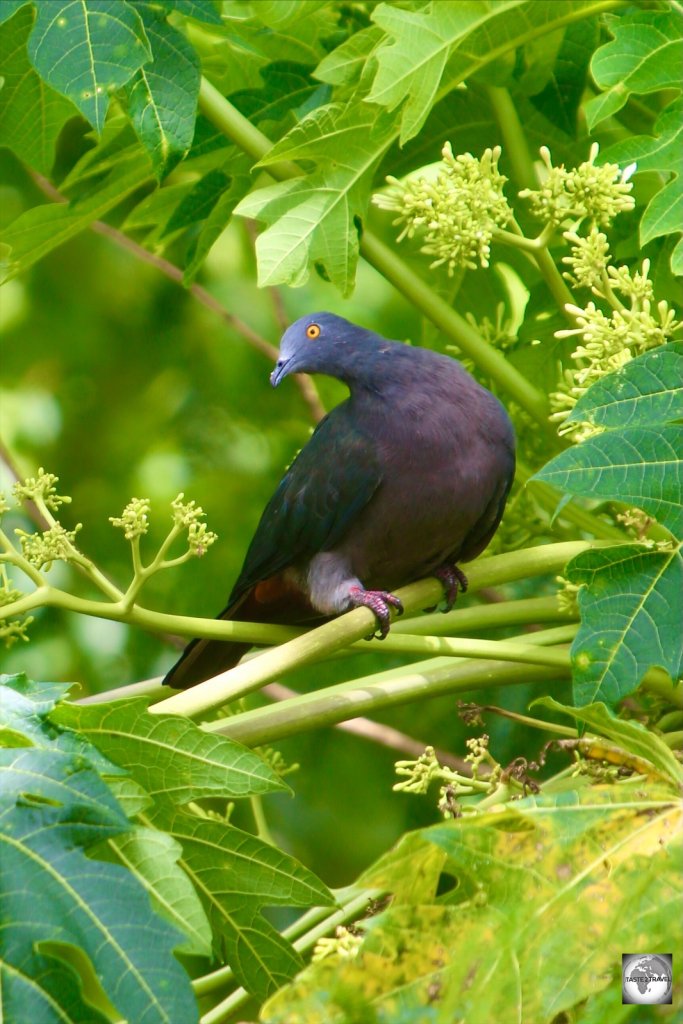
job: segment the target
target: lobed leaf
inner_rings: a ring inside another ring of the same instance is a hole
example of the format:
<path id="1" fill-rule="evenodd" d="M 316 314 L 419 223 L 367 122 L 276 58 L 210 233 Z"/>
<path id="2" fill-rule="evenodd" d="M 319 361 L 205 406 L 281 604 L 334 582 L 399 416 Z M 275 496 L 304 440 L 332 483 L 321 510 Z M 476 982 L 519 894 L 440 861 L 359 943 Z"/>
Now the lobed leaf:
<path id="1" fill-rule="evenodd" d="M 181 716 L 149 714 L 146 698 L 130 698 L 92 705 L 61 704 L 49 716 L 55 724 L 72 729 L 84 736 L 112 761 L 130 772 L 131 776 L 153 797 L 180 804 L 210 796 L 228 799 L 258 794 L 286 788 L 276 774 L 254 753 L 232 740 L 207 734 L 191 721 Z"/>
<path id="2" fill-rule="evenodd" d="M 4 927 L 0 931 L 0 961 L 12 980 L 7 991 L 3 986 L 3 1009 L 12 1020 L 59 1019 L 53 1002 L 52 1016 L 35 1018 L 29 1015 L 54 992 L 59 1007 L 63 997 L 71 1014 L 78 996 L 68 966 L 77 966 L 81 978 L 92 973 L 121 1018 L 153 1024 L 169 1024 L 180 1019 L 189 1024 L 197 1020 L 197 1006 L 186 974 L 171 953 L 181 942 L 180 934 L 154 914 L 141 887 L 127 870 L 91 859 L 85 853 L 92 845 L 129 829 L 129 824 L 95 771 L 68 756 L 43 750 L 0 751 L 0 848 Z M 46 978 L 51 962 L 35 954 L 47 952 L 61 962 L 58 977 Z M 66 979 L 64 997 L 54 991 L 58 980 Z M 100 1014 L 94 1012 L 78 1019 L 100 1021 Z"/>
<path id="3" fill-rule="evenodd" d="M 663 549 L 635 544 L 587 551 L 570 562 L 565 571 L 568 579 L 582 588 L 578 596 L 582 624 L 572 645 L 574 699 L 580 707 L 598 699 L 612 705 L 636 689 L 646 672 L 653 666 L 661 667 L 677 680 L 683 671 L 683 634 L 680 628 L 680 596 L 683 591 L 683 559 L 680 548 Z"/>
<path id="4" fill-rule="evenodd" d="M 363 940 L 356 956 L 331 955 L 313 964 L 267 1002 L 260 1014 L 266 1024 L 340 1024 L 347 1020 L 427 1021 L 467 1020 L 471 1024 L 516 1020 L 547 1024 L 613 984 L 613 973 L 620 968 L 622 950 L 678 943 L 682 937 L 677 907 L 683 906 L 683 885 L 679 868 L 681 809 L 669 787 L 637 783 L 588 787 L 529 798 L 490 813 L 474 814 L 412 834 L 411 844 L 433 845 L 441 856 L 419 861 L 424 883 L 413 897 L 405 884 L 406 862 L 401 843 L 396 847 L 392 875 L 391 854 L 384 858 L 383 879 L 389 891 L 400 890 L 385 911 L 360 923 Z M 458 881 L 436 897 L 439 881 Z"/>
<path id="5" fill-rule="evenodd" d="M 669 8 L 663 11 L 649 10 L 630 12 L 621 17 L 610 19 L 608 23 L 614 38 L 596 51 L 591 63 L 591 71 L 596 84 L 605 90 L 602 94 L 588 101 L 585 106 L 586 119 L 591 130 L 603 120 L 621 110 L 632 94 L 644 94 L 670 88 L 681 89 L 680 67 L 683 62 L 683 20 L 677 12 Z"/>
<path id="6" fill-rule="evenodd" d="M 125 0 L 36 0 L 36 22 L 28 44 L 29 57 L 36 70 L 46 82 L 59 92 L 68 97 L 98 131 L 102 131 L 112 91 L 125 84 L 142 65 L 151 59 L 151 53 L 142 20 L 137 10 Z"/>
<path id="7" fill-rule="evenodd" d="M 638 171 L 658 171 L 670 177 L 667 182 L 650 200 L 641 219 L 639 233 L 641 246 L 662 235 L 679 235 L 683 221 L 683 98 L 679 97 L 662 111 L 654 125 L 654 136 L 635 136 L 613 145 L 601 154 L 601 161 L 621 162 L 625 164 L 635 161 Z M 683 238 L 671 253 L 671 269 L 674 274 L 683 274 Z"/>
<path id="8" fill-rule="evenodd" d="M 604 432 L 568 449 L 550 461 L 535 477 L 555 485 L 566 493 L 625 502 L 654 516 L 679 539 L 683 538 L 683 427 L 669 421 L 681 418 L 681 372 L 683 345 L 676 342 L 647 352 L 595 383 L 578 402 L 571 418 L 596 424 Z M 567 569 L 569 580 L 582 586 L 579 596 L 582 624 L 572 647 L 575 701 L 582 705 L 598 699 L 611 703 L 633 691 L 651 666 L 660 666 L 677 679 L 683 655 L 677 609 L 683 579 L 679 544 L 655 546 L 650 543 L 595 549 L 578 556 Z"/>
<path id="9" fill-rule="evenodd" d="M 201 897 L 219 943 L 237 978 L 248 990 L 262 998 L 290 979 L 301 966 L 301 960 L 292 947 L 260 913 L 263 906 L 326 906 L 334 902 L 328 890 L 313 874 L 292 858 L 254 836 L 226 823 L 167 809 L 155 812 L 153 821 L 181 843 L 183 850 L 183 866 Z"/>
<path id="10" fill-rule="evenodd" d="M 2 73 L 4 81 L 0 95 L 0 146 L 6 146 L 31 167 L 43 174 L 48 174 L 54 164 L 56 141 L 66 121 L 78 114 L 75 105 L 48 85 L 33 68 L 28 59 L 26 44 L 33 26 L 34 13 L 31 7 L 20 3 L 16 5 L 18 13 L 0 26 L 0 50 L 3 54 Z M 7 9 L 0 6 L 0 13 L 7 16 Z"/>
<path id="11" fill-rule="evenodd" d="M 534 477 L 551 484 L 564 492 L 584 497 L 616 500 L 645 510 L 679 537 L 683 537 L 683 462 L 680 455 L 683 450 L 683 426 L 667 424 L 660 427 L 641 426 L 624 428 L 595 436 L 560 453 Z"/>
<path id="12" fill-rule="evenodd" d="M 392 39 L 380 45 L 376 53 L 378 69 L 368 100 L 393 110 L 406 100 L 401 119 L 401 145 L 418 133 L 435 101 L 450 56 L 456 46 L 484 24 L 525 5 L 523 0 L 505 0 L 502 4 L 484 0 L 468 0 L 455 4 L 434 4 L 421 11 L 405 10 L 383 2 L 373 11 L 372 18 Z"/>
<path id="13" fill-rule="evenodd" d="M 185 936 L 185 941 L 178 946 L 178 951 L 199 956 L 210 957 L 212 953 L 210 924 L 194 887 L 178 862 L 183 853 L 180 844 L 164 832 L 149 828 L 136 827 L 133 831 L 109 840 L 106 845 L 97 847 L 93 852 L 97 859 L 119 864 L 126 868 L 148 894 L 152 906 L 157 913 Z"/>
<path id="14" fill-rule="evenodd" d="M 175 166 L 190 148 L 194 135 L 200 79 L 199 58 L 185 36 L 149 7 L 141 6 L 139 10 L 152 54 L 152 62 L 139 68 L 125 86 L 130 117 L 137 134 L 150 155 L 157 178 L 162 178 Z"/>
<path id="15" fill-rule="evenodd" d="M 236 214 L 261 220 L 269 225 L 256 242 L 260 286 L 288 283 L 296 287 L 307 279 L 311 263 L 317 265 L 346 296 L 353 289 L 359 246 L 358 232 L 364 218 L 374 170 L 392 138 L 394 117 L 367 104 L 357 104 L 343 109 L 334 105 L 316 109 L 269 151 L 262 163 L 265 167 L 280 160 L 301 159 L 314 161 L 317 166 L 313 173 L 252 192 L 236 206 Z"/>
<path id="16" fill-rule="evenodd" d="M 683 342 L 674 342 L 657 348 L 625 364 L 622 368 L 601 378 L 581 397 L 567 419 L 571 421 L 584 422 L 607 428 L 646 426 L 655 423 L 663 423 L 683 419 Z"/>

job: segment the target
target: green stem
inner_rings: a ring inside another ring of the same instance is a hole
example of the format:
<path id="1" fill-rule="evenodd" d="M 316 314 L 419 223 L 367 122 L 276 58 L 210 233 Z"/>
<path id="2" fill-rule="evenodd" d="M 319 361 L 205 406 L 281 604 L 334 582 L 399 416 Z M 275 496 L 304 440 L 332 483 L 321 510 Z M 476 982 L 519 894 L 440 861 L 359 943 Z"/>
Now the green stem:
<path id="1" fill-rule="evenodd" d="M 511 366 L 500 352 L 487 344 L 476 331 L 439 296 L 388 247 L 369 231 L 364 231 L 359 249 L 364 258 L 370 263 L 449 338 L 538 421 L 546 428 L 548 412 L 546 396 L 530 384 L 524 376 Z M 214 125 L 258 162 L 272 147 L 272 142 L 243 116 L 206 79 L 202 79 L 199 102 L 201 111 Z M 279 181 L 302 173 L 300 168 L 291 163 L 268 165 L 268 172 Z"/>
<path id="2" fill-rule="evenodd" d="M 464 639 L 460 638 L 416 635 L 390 635 L 385 640 L 373 642 L 370 647 L 371 651 L 381 643 L 382 650 L 400 654 L 447 655 L 456 657 L 494 659 L 530 664 L 564 667 L 567 659 L 566 652 L 539 650 L 531 644 L 516 641 Z M 558 627 L 555 643 L 567 643 L 574 639 L 578 628 L 577 624 Z"/>
<path id="3" fill-rule="evenodd" d="M 508 662 L 480 661 L 456 661 L 451 658 L 436 658 L 387 673 L 379 673 L 330 687 L 319 693 L 311 693 L 247 712 L 233 718 L 203 725 L 206 731 L 226 735 L 248 746 L 269 744 L 298 733 L 329 726 L 354 717 L 372 715 L 387 708 L 445 695 L 512 685 L 547 682 L 570 677 L 569 658 L 567 654 L 565 669 L 518 665 Z"/>
<path id="4" fill-rule="evenodd" d="M 486 631 L 500 627 L 560 621 L 565 622 L 575 621 L 577 616 L 559 608 L 557 598 L 553 596 L 496 602 L 455 609 L 447 613 L 437 612 L 410 618 L 403 617 L 392 625 L 391 637 L 407 633 L 414 635 L 435 635 L 466 636 L 471 632 Z"/>
<path id="5" fill-rule="evenodd" d="M 277 845 L 270 831 L 264 811 L 261 797 L 257 796 L 250 796 L 250 802 L 258 837 L 265 842 L 272 846 Z"/>
<path id="6" fill-rule="evenodd" d="M 320 658 L 367 636 L 376 626 L 374 614 L 367 608 L 357 608 L 277 648 L 174 696 L 151 707 L 151 712 L 196 715 L 249 693 L 294 667 Z M 481 559 L 471 565 L 468 576 L 472 590 L 539 575 L 560 572 L 569 560 L 593 545 L 589 542 L 578 541 L 534 548 Z M 435 604 L 442 597 L 442 585 L 434 578 L 412 584 L 397 591 L 407 612 Z"/>
<path id="7" fill-rule="evenodd" d="M 539 183 L 516 107 L 507 89 L 490 86 L 487 91 L 504 142 L 505 152 L 510 160 L 516 182 L 519 188 L 537 189 Z M 542 245 L 531 250 L 541 273 L 555 301 L 562 312 L 566 313 L 565 307 L 569 303 L 573 303 L 574 299 L 546 245 Z"/>

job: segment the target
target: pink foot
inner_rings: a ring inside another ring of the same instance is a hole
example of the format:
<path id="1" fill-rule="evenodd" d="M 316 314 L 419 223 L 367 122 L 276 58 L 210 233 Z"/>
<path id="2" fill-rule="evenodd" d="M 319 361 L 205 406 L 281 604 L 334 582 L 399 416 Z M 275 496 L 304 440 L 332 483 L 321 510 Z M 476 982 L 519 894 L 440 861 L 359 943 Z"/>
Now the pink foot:
<path id="1" fill-rule="evenodd" d="M 466 575 L 455 565 L 447 565 L 439 568 L 433 574 L 442 584 L 444 588 L 446 604 L 444 611 L 446 612 L 450 611 L 455 603 L 459 590 L 466 593 L 468 586 L 468 581 Z"/>
<path id="2" fill-rule="evenodd" d="M 351 607 L 367 607 L 371 609 L 377 618 L 378 626 L 377 632 L 372 634 L 368 639 L 374 638 L 383 639 L 387 636 L 391 620 L 390 611 L 391 606 L 397 610 L 398 615 L 402 614 L 404 609 L 400 600 L 388 591 L 366 590 L 360 587 L 353 586 L 349 592 Z"/>

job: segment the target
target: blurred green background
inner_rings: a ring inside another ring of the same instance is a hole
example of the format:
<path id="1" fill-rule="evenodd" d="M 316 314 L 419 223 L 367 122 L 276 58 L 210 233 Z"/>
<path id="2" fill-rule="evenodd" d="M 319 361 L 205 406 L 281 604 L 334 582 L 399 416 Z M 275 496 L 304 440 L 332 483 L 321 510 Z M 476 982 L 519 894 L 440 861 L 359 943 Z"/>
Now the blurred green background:
<path id="1" fill-rule="evenodd" d="M 88 230 L 1 289 L 0 429 L 3 442 L 20 475 L 33 475 L 40 466 L 60 476 L 60 491 L 74 498 L 61 517 L 67 529 L 82 522 L 79 545 L 120 587 L 130 578 L 130 546 L 110 523 L 133 495 L 152 499 L 152 523 L 144 548 L 151 555 L 170 527 L 169 502 L 181 491 L 202 505 L 219 540 L 206 557 L 155 577 L 142 594 L 143 605 L 170 613 L 212 616 L 223 607 L 259 517 L 283 471 L 314 427 L 310 413 L 291 379 L 274 392 L 267 381 L 272 364 L 239 334 L 161 272 L 100 235 Z M 269 797 L 266 808 L 276 839 L 333 885 L 347 884 L 405 830 L 437 819 L 433 801 L 393 793 L 395 752 L 339 731 L 323 730 L 282 743 L 284 757 L 302 767 L 288 778 L 296 796 Z M 243 222 L 235 221 L 214 246 L 200 282 L 231 312 L 277 346 L 283 321 L 325 308 L 397 339 L 424 340 L 424 327 L 415 311 L 369 265 L 361 263 L 354 297 L 346 300 L 316 275 L 302 289 L 280 289 L 278 295 L 257 289 L 252 237 Z M 30 629 L 30 640 L 0 653 L 2 672 L 24 671 L 35 679 L 78 681 L 85 692 L 100 692 L 163 673 L 178 654 L 164 639 L 116 623 L 43 609 Z M 463 755 L 465 737 L 482 730 L 462 725 L 453 698 L 388 711 L 381 719 L 423 741 Z M 285 681 L 295 689 L 311 689 L 401 663 L 396 655 L 357 655 L 303 671 Z M 32 180 L 5 150 L 0 153 L 0 217 L 5 224 L 40 199 Z M 500 719 L 490 729 L 496 756 L 505 763 L 521 752 L 522 734 Z M 61 586 L 85 595 L 86 583 L 66 566 L 56 563 L 50 577 Z M 327 409 L 344 397 L 343 386 L 322 377 L 317 383 Z M 503 697 L 507 706 L 526 707 L 532 689 L 517 686 Z M 34 528 L 21 514 L 7 516 L 7 527 Z M 0 489 L 8 492 L 14 479 L 3 461 Z M 526 749 L 539 750 L 542 740 L 536 733 Z M 485 699 L 496 704 L 498 695 L 489 691 Z M 236 820 L 249 827 L 244 810 Z"/>

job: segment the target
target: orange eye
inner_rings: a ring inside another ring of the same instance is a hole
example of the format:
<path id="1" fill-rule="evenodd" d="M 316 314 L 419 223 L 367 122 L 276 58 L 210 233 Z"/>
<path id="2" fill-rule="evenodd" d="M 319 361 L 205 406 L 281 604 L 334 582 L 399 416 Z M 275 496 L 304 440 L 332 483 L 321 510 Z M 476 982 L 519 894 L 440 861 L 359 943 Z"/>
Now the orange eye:
<path id="1" fill-rule="evenodd" d="M 321 332 L 319 325 L 315 323 L 310 323 L 306 329 L 306 334 L 309 339 L 317 339 Z"/>

